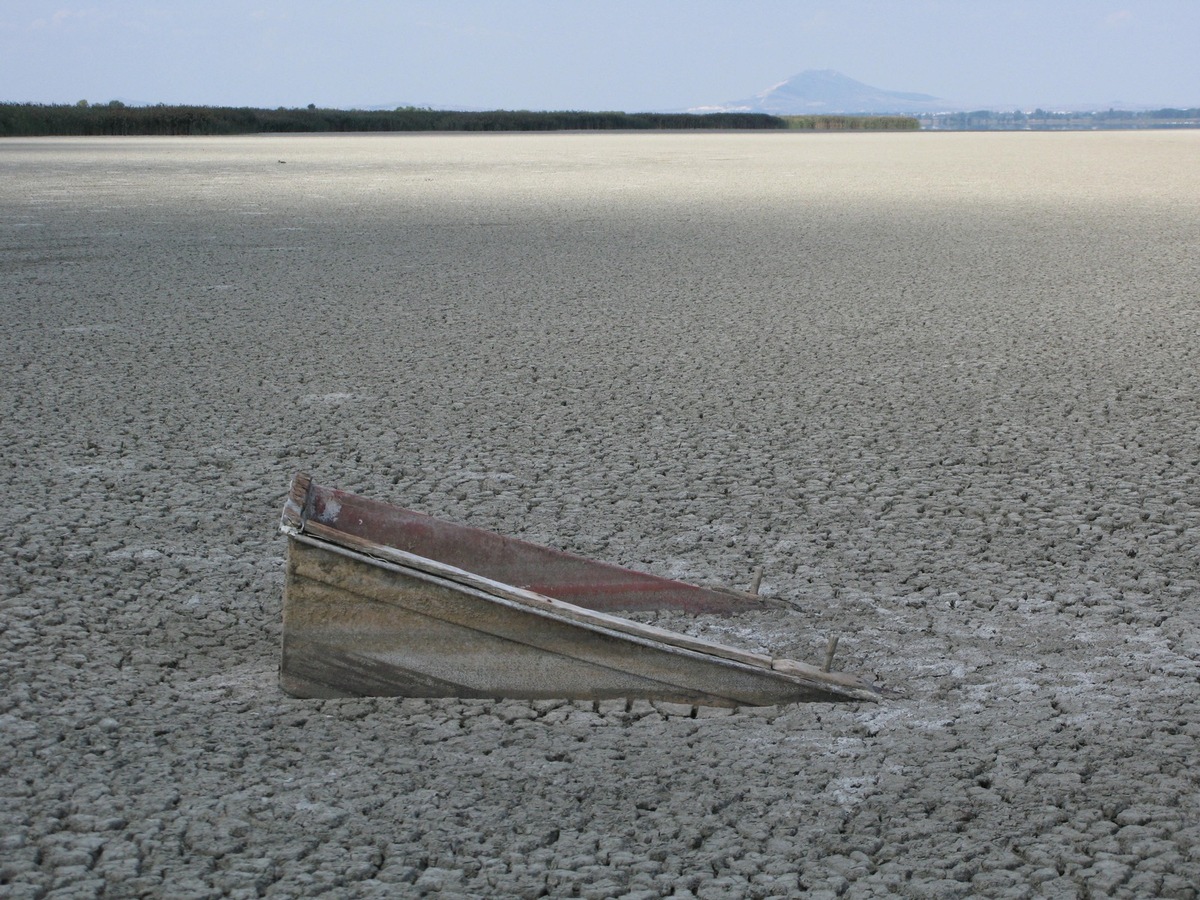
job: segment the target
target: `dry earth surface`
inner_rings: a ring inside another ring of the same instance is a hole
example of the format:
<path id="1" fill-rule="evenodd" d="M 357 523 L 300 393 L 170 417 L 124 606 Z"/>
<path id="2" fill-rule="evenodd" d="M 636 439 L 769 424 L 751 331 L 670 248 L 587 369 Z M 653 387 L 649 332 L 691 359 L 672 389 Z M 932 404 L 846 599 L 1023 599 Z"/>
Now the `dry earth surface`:
<path id="1" fill-rule="evenodd" d="M 1196 897 L 1200 875 L 1200 133 L 979 135 L 609 134 L 6 140 L 0 143 L 0 427 L 4 546 L 0 559 L 0 895 L 5 897 L 506 896 Z M 745 586 L 757 565 L 785 611 L 726 619 L 660 617 L 673 627 L 818 663 L 829 635 L 840 635 L 838 667 L 866 673 L 898 693 L 881 703 L 714 711 L 643 704 L 426 700 L 302 701 L 276 685 L 284 542 L 275 529 L 291 473 L 302 469 L 329 483 L 431 513 L 671 576 Z"/>

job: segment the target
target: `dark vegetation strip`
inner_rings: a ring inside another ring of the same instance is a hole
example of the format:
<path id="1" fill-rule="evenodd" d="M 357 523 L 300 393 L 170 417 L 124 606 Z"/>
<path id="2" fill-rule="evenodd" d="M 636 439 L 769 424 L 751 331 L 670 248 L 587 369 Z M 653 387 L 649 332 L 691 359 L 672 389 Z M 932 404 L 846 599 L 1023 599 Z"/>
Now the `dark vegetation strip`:
<path id="1" fill-rule="evenodd" d="M 761 114 L 735 112 L 692 114 L 566 111 L 556 112 L 506 111 L 470 112 L 410 108 L 382 111 L 323 109 L 269 109 L 162 105 L 131 107 L 116 101 L 98 106 L 82 101 L 73 105 L 48 105 L 25 103 L 0 103 L 0 136 L 219 135 L 258 133 L 450 131 L 501 131 L 725 129 L 916 130 L 917 120 L 904 117 L 832 116 L 780 117 Z"/>
<path id="2" fill-rule="evenodd" d="M 781 116 L 789 129 L 831 131 L 914 131 L 919 129 L 920 123 L 915 117 L 901 116 L 831 115 L 805 115 L 801 116 Z"/>

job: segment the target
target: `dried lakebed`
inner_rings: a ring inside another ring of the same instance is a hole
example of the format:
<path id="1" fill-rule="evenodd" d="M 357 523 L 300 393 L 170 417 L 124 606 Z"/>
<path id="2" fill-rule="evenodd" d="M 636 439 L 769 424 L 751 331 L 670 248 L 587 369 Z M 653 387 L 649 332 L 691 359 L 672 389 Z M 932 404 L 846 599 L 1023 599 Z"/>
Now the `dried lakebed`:
<path id="1" fill-rule="evenodd" d="M 1200 133 L 1088 134 L 387 136 L 0 141 L 0 285 L 5 319 L 0 404 L 6 546 L 0 558 L 0 894 L 4 896 L 678 896 L 1195 896 L 1200 879 L 1200 299 Z M 867 672 L 899 694 L 883 703 L 715 711 L 647 704 L 288 699 L 276 686 L 283 542 L 274 530 L 291 473 L 299 469 L 359 493 L 663 575 L 744 586 L 762 565 L 764 590 L 789 608 L 731 619 L 655 616 L 663 625 L 816 663 L 838 634 L 838 668 Z"/>

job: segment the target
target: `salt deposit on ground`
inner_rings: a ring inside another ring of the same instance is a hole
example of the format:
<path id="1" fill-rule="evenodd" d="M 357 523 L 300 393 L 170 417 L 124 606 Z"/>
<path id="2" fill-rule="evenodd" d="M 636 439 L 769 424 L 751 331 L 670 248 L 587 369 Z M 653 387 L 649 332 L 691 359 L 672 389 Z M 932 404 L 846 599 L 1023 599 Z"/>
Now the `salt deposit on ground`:
<path id="1" fill-rule="evenodd" d="M 4 550 L 0 557 L 0 894 L 6 897 L 165 896 L 628 896 L 1195 897 L 1200 874 L 1200 132 L 977 135 L 593 134 L 0 141 L 0 425 Z M 723 712 L 621 703 L 290 700 L 275 686 L 284 541 L 274 530 L 291 473 L 301 468 L 329 483 L 442 516 L 675 577 L 745 586 L 761 564 L 764 590 L 792 607 L 769 616 L 663 621 L 698 634 L 817 663 L 835 633 L 840 668 L 868 672 L 901 695 L 882 703 Z"/>

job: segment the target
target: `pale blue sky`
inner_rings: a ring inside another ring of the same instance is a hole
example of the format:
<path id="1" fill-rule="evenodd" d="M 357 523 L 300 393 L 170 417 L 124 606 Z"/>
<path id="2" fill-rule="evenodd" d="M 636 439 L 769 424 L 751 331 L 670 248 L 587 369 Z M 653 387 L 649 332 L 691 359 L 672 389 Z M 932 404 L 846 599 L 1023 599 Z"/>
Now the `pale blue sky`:
<path id="1" fill-rule="evenodd" d="M 215 105 L 364 107 L 405 103 L 453 107 L 553 109 L 677 109 L 746 97 L 805 69 L 833 69 L 879 88 L 926 93 L 976 106 L 1200 105 L 1200 0 L 690 0 L 175 0 L 4 0 L 0 5 L 0 100 L 46 102 L 105 101 L 188 103 Z"/>

